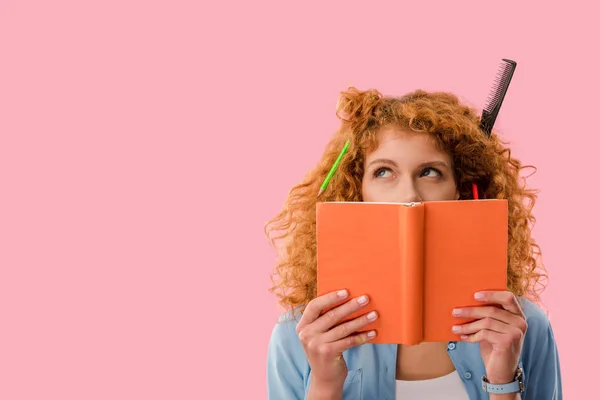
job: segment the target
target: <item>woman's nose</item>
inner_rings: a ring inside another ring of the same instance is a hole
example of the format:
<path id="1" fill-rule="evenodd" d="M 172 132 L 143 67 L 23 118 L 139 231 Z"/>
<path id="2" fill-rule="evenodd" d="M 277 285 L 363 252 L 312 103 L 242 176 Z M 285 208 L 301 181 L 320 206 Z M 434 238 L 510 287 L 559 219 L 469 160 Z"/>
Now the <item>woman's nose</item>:
<path id="1" fill-rule="evenodd" d="M 396 197 L 395 201 L 400 203 L 421 202 L 422 198 L 413 180 L 412 179 L 408 179 L 400 183 L 397 187 L 397 192 L 395 196 Z"/>

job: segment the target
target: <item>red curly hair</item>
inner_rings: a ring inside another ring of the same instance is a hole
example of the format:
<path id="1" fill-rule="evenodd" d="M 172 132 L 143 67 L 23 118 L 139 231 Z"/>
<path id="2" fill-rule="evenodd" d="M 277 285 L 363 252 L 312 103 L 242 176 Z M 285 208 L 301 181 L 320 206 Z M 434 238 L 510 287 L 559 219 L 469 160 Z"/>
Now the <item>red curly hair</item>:
<path id="1" fill-rule="evenodd" d="M 472 182 L 477 182 L 480 198 L 508 199 L 508 289 L 517 296 L 537 302 L 544 287 L 541 283 L 547 276 L 541 260 L 541 250 L 530 234 L 535 221 L 532 210 L 537 197 L 536 191 L 527 189 L 520 173 L 524 168 L 530 168 L 511 156 L 511 152 L 498 138 L 494 132 L 488 137 L 479 128 L 480 118 L 474 109 L 460 103 L 456 96 L 449 93 L 418 90 L 401 97 L 384 97 L 376 90 L 360 91 L 352 87 L 339 98 L 337 115 L 343 122 L 328 144 L 318 165 L 306 175 L 302 182 L 292 188 L 282 210 L 265 227 L 265 233 L 273 245 L 282 242 L 272 279 L 271 292 L 275 292 L 281 305 L 292 310 L 304 306 L 316 296 L 316 211 L 317 195 L 322 183 L 346 141 L 350 139 L 350 146 L 324 193 L 319 197 L 318 201 L 362 201 L 361 188 L 365 155 L 378 146 L 378 130 L 387 125 L 392 125 L 404 130 L 426 133 L 435 137 L 438 148 L 451 156 L 460 199 L 473 199 Z"/>

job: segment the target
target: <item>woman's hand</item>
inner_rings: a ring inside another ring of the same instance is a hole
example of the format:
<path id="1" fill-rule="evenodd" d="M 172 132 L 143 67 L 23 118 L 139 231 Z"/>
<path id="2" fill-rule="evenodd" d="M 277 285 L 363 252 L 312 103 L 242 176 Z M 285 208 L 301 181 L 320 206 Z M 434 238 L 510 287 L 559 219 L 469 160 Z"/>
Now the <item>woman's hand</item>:
<path id="1" fill-rule="evenodd" d="M 515 296 L 507 291 L 488 291 L 475 294 L 475 299 L 489 304 L 484 306 L 463 308 L 454 310 L 453 316 L 478 319 L 472 322 L 453 327 L 453 332 L 462 334 L 461 338 L 467 342 L 479 342 L 481 354 L 485 367 L 488 381 L 493 384 L 503 384 L 513 382 L 517 369 L 525 334 L 528 326 L 524 315 Z"/>
<path id="2" fill-rule="evenodd" d="M 367 305 L 369 300 L 366 295 L 353 299 L 324 313 L 323 310 L 340 303 L 348 297 L 348 291 L 343 290 L 318 297 L 311 301 L 306 307 L 296 329 L 312 370 L 311 375 L 311 389 L 323 393 L 338 393 L 341 400 L 341 391 L 348 372 L 342 352 L 350 348 L 366 343 L 375 337 L 375 331 L 363 332 L 357 335 L 355 332 L 376 320 L 378 316 L 374 311 L 343 323 L 339 324 L 344 318 Z"/>

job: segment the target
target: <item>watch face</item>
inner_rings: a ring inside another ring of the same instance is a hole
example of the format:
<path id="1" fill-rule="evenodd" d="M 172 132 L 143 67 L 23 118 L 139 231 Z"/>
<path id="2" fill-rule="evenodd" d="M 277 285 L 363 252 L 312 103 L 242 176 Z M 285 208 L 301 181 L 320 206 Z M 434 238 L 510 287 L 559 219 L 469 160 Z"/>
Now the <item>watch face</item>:
<path id="1" fill-rule="evenodd" d="M 517 372 L 516 379 L 519 383 L 520 394 L 524 392 L 524 375 L 523 370 L 521 366 L 519 366 Z"/>

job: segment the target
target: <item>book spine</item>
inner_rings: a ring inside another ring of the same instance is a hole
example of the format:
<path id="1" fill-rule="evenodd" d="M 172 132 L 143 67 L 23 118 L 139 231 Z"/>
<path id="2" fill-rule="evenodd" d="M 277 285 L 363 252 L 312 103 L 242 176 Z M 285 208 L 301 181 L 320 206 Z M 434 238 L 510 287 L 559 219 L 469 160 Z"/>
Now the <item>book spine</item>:
<path id="1" fill-rule="evenodd" d="M 423 203 L 402 208 L 400 225 L 401 229 L 400 251 L 401 257 L 400 293 L 401 303 L 399 307 L 401 311 L 401 328 L 402 344 L 413 345 L 421 343 L 424 337 L 424 224 L 424 208 Z"/>

